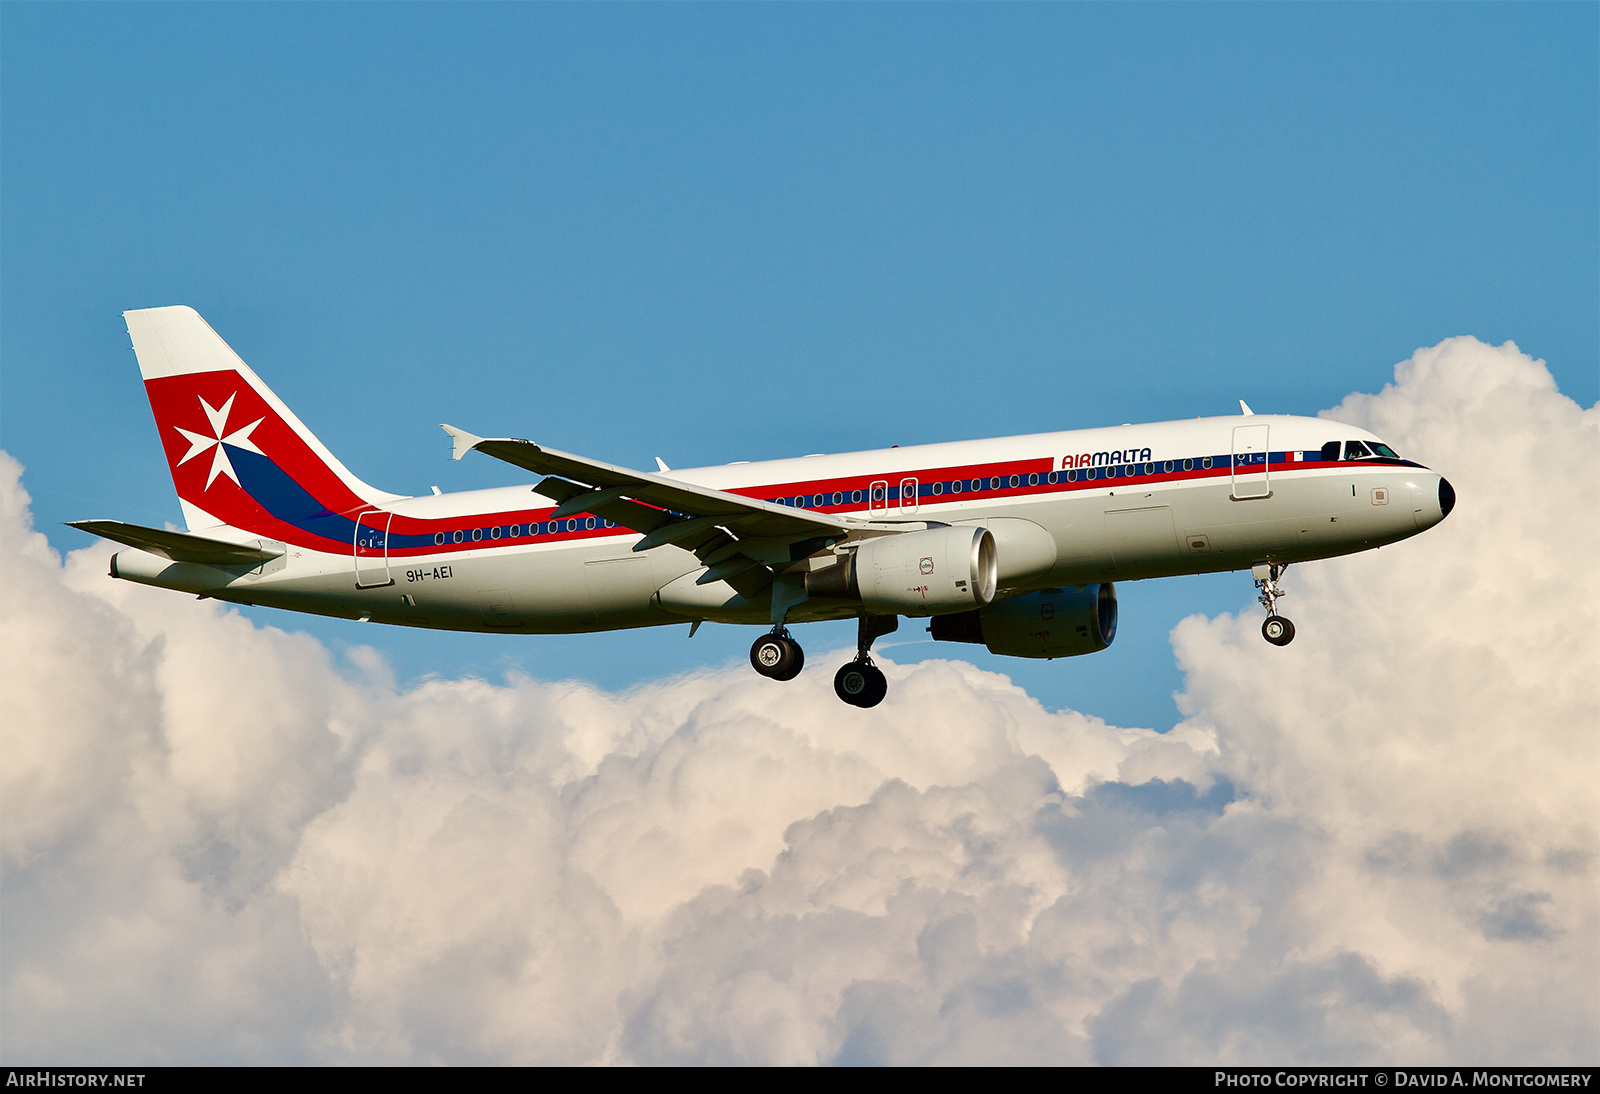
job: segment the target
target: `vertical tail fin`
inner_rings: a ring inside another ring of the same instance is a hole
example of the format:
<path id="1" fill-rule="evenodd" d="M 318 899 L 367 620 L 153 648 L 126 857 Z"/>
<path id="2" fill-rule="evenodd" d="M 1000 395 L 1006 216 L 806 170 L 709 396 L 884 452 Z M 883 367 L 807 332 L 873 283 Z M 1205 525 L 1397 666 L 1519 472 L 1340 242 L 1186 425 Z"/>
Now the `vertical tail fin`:
<path id="1" fill-rule="evenodd" d="M 177 306 L 125 312 L 124 316 L 189 530 L 199 531 L 224 525 L 316 550 L 349 552 L 358 514 L 399 496 L 379 491 L 352 475 L 192 308 Z"/>

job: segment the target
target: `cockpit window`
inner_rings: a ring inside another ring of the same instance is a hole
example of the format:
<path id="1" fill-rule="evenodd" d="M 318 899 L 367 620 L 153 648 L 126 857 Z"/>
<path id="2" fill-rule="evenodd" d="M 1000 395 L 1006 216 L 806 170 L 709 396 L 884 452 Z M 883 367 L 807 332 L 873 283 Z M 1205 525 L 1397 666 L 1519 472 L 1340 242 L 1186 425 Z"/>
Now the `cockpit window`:
<path id="1" fill-rule="evenodd" d="M 1322 461 L 1329 462 L 1337 461 L 1340 458 L 1341 442 L 1337 441 L 1330 441 L 1321 446 L 1320 456 Z"/>
<path id="2" fill-rule="evenodd" d="M 1344 450 L 1344 460 L 1356 460 L 1366 458 L 1371 455 L 1367 447 L 1361 441 L 1345 441 Z"/>
<path id="3" fill-rule="evenodd" d="M 1388 446 L 1379 442 L 1369 442 L 1369 446 L 1375 455 L 1385 458 L 1394 459 L 1400 459 L 1400 457 Z"/>

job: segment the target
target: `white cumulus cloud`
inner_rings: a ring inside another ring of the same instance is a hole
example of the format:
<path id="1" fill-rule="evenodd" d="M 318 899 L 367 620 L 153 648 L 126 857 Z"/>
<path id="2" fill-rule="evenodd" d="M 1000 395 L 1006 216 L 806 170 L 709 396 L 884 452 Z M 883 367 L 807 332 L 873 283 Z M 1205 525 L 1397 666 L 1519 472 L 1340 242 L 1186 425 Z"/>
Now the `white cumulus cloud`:
<path id="1" fill-rule="evenodd" d="M 1352 396 L 1326 416 L 1364 426 L 1451 478 L 1460 503 L 1439 528 L 1383 551 L 1291 569 L 1286 610 L 1300 628 L 1291 647 L 1266 646 L 1254 614 L 1183 620 L 1172 638 L 1187 680 L 1182 723 L 1161 733 L 1045 709 L 1006 679 L 955 660 L 889 665 L 891 700 L 867 713 L 837 703 L 825 663 L 782 686 L 738 668 L 694 674 L 611 695 L 572 682 L 436 680 L 401 689 L 374 654 L 339 663 L 314 639 L 252 624 L 223 606 L 106 579 L 104 546 L 59 559 L 31 526 L 19 466 L 2 456 L 0 695 L 0 1008 L 6 1062 L 1409 1062 L 1593 1062 L 1600 1054 L 1600 809 L 1600 672 L 1600 414 L 1561 397 L 1544 366 L 1515 349 L 1459 338 L 1417 352 L 1380 394 Z"/>

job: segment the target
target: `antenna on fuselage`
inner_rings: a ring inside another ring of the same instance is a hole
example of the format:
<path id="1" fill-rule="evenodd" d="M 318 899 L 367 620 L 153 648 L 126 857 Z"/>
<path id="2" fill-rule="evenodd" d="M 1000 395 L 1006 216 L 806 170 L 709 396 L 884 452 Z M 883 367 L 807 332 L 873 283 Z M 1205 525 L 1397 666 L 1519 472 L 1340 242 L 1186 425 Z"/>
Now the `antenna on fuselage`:
<path id="1" fill-rule="evenodd" d="M 1244 416 L 1253 416 L 1253 412 L 1243 399 L 1239 399 L 1239 405 Z"/>

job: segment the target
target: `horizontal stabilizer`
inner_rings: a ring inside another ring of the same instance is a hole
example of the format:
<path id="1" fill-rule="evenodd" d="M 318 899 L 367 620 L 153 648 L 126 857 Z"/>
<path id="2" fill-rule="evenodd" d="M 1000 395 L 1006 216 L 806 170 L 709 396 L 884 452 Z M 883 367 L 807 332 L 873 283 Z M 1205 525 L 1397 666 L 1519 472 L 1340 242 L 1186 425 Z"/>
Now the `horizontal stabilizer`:
<path id="1" fill-rule="evenodd" d="M 284 547 L 249 546 L 163 529 L 157 529 L 111 520 L 89 520 L 76 522 L 68 522 L 68 526 L 178 562 L 199 563 L 215 565 L 245 565 L 253 567 L 284 554 Z"/>

